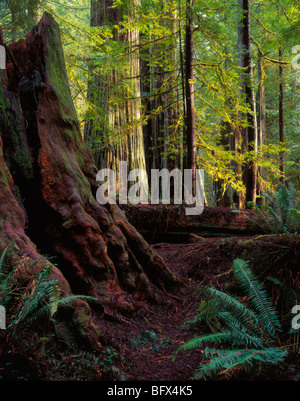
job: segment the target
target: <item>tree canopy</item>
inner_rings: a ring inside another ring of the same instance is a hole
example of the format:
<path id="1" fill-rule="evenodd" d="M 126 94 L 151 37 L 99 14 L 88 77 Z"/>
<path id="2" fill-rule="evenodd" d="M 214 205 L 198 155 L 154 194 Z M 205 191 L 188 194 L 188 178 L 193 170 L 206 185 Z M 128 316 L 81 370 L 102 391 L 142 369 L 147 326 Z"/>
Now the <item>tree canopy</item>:
<path id="1" fill-rule="evenodd" d="M 257 184 L 253 184 L 258 198 L 263 191 L 274 191 L 283 173 L 283 154 L 285 182 L 299 187 L 299 158 L 297 154 L 299 138 L 299 65 L 297 61 L 297 41 L 299 30 L 299 4 L 293 0 L 249 2 L 249 29 L 251 53 L 249 60 L 252 66 L 253 109 L 249 103 L 241 75 L 247 72 L 241 61 L 241 46 L 244 5 L 236 0 L 225 1 L 143 0 L 108 0 L 102 3 L 108 17 L 96 20 L 97 1 L 62 1 L 38 0 L 34 1 L 1 1 L 1 17 L 7 41 L 13 40 L 29 30 L 43 11 L 51 12 L 57 19 L 61 27 L 66 60 L 72 95 L 86 140 L 95 155 L 114 144 L 122 143 L 123 136 L 143 130 L 146 169 L 175 166 L 184 167 L 189 159 L 189 125 L 191 118 L 188 110 L 187 89 L 192 84 L 195 139 L 197 166 L 205 169 L 207 203 L 214 205 L 230 183 L 240 194 L 247 192 L 243 171 L 250 161 L 256 166 Z M 190 32 L 193 38 L 192 59 L 193 79 L 188 79 L 187 26 L 192 24 Z M 245 128 L 254 124 L 255 134 L 246 145 Z M 118 124 L 112 122 L 118 109 Z M 252 122 L 248 119 L 254 112 L 256 118 Z M 127 111 L 131 119 L 121 117 Z M 103 97 L 104 87 L 109 96 Z"/>

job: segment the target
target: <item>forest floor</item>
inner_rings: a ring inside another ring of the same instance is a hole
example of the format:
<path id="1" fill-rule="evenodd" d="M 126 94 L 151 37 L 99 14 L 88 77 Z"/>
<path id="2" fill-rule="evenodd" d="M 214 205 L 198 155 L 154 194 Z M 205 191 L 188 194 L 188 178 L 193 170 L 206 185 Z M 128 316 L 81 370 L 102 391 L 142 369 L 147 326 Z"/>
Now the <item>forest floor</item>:
<path id="1" fill-rule="evenodd" d="M 84 359 L 80 353 L 68 353 L 53 346 L 53 352 L 47 345 L 47 354 L 29 362 L 22 357 L 18 362 L 14 357 L 13 365 L 10 361 L 0 361 L 0 376 L 6 371 L 6 380 L 32 380 L 55 381 L 109 381 L 113 380 L 140 381 L 167 381 L 178 382 L 191 380 L 198 366 L 206 362 L 200 348 L 187 351 L 180 351 L 173 361 L 176 350 L 189 339 L 210 332 L 204 325 L 197 328 L 184 323 L 196 316 L 201 299 L 195 290 L 201 281 L 220 290 L 237 294 L 232 269 L 233 258 L 245 257 L 254 267 L 257 259 L 263 276 L 275 274 L 278 278 L 287 277 L 295 282 L 296 288 L 299 288 L 299 263 L 300 257 L 299 236 L 261 236 L 194 239 L 193 242 L 181 244 L 175 243 L 158 243 L 150 245 L 164 260 L 172 272 L 182 279 L 186 286 L 187 291 L 185 296 L 161 292 L 161 302 L 154 304 L 141 304 L 134 316 L 128 317 L 121 316 L 107 320 L 95 312 L 94 323 L 99 326 L 102 336 L 102 349 L 97 359 Z M 238 376 L 239 380 L 250 381 L 257 380 L 286 381 L 295 380 L 300 377 L 300 360 L 291 364 L 287 363 L 283 366 L 261 370 L 258 376 Z M 37 344 L 38 350 L 41 344 Z M 11 366 L 8 370 L 8 362 Z"/>
<path id="2" fill-rule="evenodd" d="M 184 326 L 185 322 L 195 317 L 200 300 L 195 291 L 198 284 L 203 281 L 222 290 L 232 288 L 233 278 L 231 269 L 233 249 L 237 247 L 239 238 L 226 238 L 228 239 L 209 238 L 188 244 L 179 244 L 163 243 L 152 245 L 155 250 L 165 261 L 171 270 L 185 282 L 190 291 L 190 295 L 180 298 L 164 295 L 163 304 L 148 306 L 147 311 L 141 312 L 127 323 L 101 322 L 102 333 L 109 339 L 110 347 L 113 346 L 122 357 L 118 364 L 120 368 L 126 375 L 126 380 L 141 381 L 184 381 L 191 380 L 197 367 L 202 363 L 206 362 L 200 349 L 179 352 L 175 360 L 172 359 L 178 347 L 190 339 L 204 333 L 201 328 L 196 331 L 194 327 Z M 295 370 L 294 366 L 284 366 L 261 371 L 258 380 L 294 380 L 295 376 L 300 373 L 300 366 Z M 257 380 L 257 378 L 245 376 L 240 380 Z M 243 241 L 248 239 L 243 236 Z"/>
<path id="3" fill-rule="evenodd" d="M 190 327 L 184 327 L 184 323 L 195 316 L 199 299 L 194 291 L 197 285 L 197 281 L 188 276 L 190 272 L 186 267 L 192 265 L 187 257 L 187 248 L 193 253 L 195 246 L 191 244 L 178 244 L 163 243 L 152 245 L 156 252 L 164 259 L 171 271 L 184 281 L 189 293 L 186 297 L 161 294 L 163 302 L 159 305 L 148 305 L 144 311 L 139 311 L 138 315 L 124 324 L 108 322 L 102 322 L 101 327 L 103 335 L 109 337 L 109 343 L 122 355 L 121 368 L 125 373 L 127 380 L 144 381 L 183 381 L 191 379 L 195 370 L 203 360 L 201 350 L 184 351 L 179 353 L 175 360 L 172 359 L 178 347 L 194 336 L 201 333 Z M 206 246 L 215 241 L 212 239 L 205 242 Z"/>

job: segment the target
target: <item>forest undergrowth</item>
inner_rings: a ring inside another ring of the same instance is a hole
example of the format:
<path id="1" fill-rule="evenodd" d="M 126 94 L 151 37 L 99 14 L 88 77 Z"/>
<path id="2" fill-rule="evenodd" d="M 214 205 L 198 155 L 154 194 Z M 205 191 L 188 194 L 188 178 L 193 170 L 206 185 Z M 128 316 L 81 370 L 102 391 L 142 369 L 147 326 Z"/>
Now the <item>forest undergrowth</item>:
<path id="1" fill-rule="evenodd" d="M 178 381 L 191 380 L 197 368 L 208 361 L 204 354 L 202 347 L 179 352 L 174 360 L 175 352 L 192 338 L 210 333 L 206 324 L 194 326 L 185 324 L 197 316 L 202 298 L 194 291 L 201 282 L 232 295 L 237 295 L 232 266 L 233 258 L 244 257 L 264 284 L 271 295 L 274 304 L 281 312 L 283 300 L 279 288 L 266 277 L 274 276 L 292 288 L 299 288 L 299 273 L 297 267 L 299 263 L 299 235 L 264 235 L 245 238 L 210 238 L 199 240 L 186 244 L 159 243 L 151 245 L 164 259 L 172 271 L 183 279 L 190 293 L 183 297 L 162 294 L 163 304 L 145 304 L 130 318 L 119 315 L 111 319 L 106 319 L 94 310 L 93 322 L 101 328 L 102 350 L 96 353 L 91 351 L 75 348 L 62 342 L 56 342 L 54 333 L 41 335 L 41 327 L 37 326 L 35 332 L 26 329 L 8 340 L 1 339 L 2 345 L 1 380 L 94 381 L 112 380 L 119 381 L 131 380 L 138 381 Z M 291 360 L 287 359 L 284 363 L 259 369 L 259 373 L 238 371 L 230 380 L 299 380 L 299 356 Z M 216 376 L 213 380 L 227 380 L 224 376 Z"/>

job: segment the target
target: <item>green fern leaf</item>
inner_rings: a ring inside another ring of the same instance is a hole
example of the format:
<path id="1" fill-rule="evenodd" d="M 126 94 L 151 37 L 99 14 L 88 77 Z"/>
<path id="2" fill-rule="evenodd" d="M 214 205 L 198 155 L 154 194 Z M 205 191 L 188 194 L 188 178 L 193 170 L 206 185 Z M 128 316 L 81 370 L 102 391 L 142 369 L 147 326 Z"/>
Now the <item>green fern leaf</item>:
<path id="1" fill-rule="evenodd" d="M 258 313 L 259 320 L 261 321 L 268 332 L 274 336 L 277 330 L 280 331 L 281 327 L 278 316 L 277 312 L 273 306 L 267 293 L 261 284 L 257 279 L 249 268 L 246 261 L 239 259 L 234 260 L 233 270 L 237 280 L 248 297 L 253 307 Z"/>
<path id="2" fill-rule="evenodd" d="M 206 335 L 199 337 L 194 338 L 188 341 L 184 344 L 179 347 L 176 352 L 173 358 L 174 361 L 178 353 L 181 350 L 185 350 L 194 349 L 199 347 L 208 342 L 217 342 L 219 343 L 227 340 L 231 338 L 230 337 L 231 332 L 229 331 L 224 331 L 226 332 L 215 333 Z"/>
<path id="3" fill-rule="evenodd" d="M 6 266 L 6 259 L 8 255 L 8 252 L 11 246 L 11 245 L 9 242 L 3 249 L 0 255 L 0 276 L 3 275 L 3 270 Z"/>
<path id="4" fill-rule="evenodd" d="M 234 296 L 225 293 L 210 287 L 207 291 L 213 299 L 217 299 L 219 307 L 214 309 L 214 314 L 216 317 L 216 312 L 220 311 L 221 312 L 225 312 L 225 311 L 229 312 L 239 321 L 247 326 L 251 324 L 255 327 L 258 323 L 258 319 L 255 313 L 245 305 L 237 300 Z"/>
<path id="5" fill-rule="evenodd" d="M 287 356 L 287 350 L 283 351 L 275 348 L 267 348 L 262 350 L 252 349 L 242 349 L 225 351 L 214 349 L 206 349 L 204 353 L 206 357 L 211 357 L 209 363 L 200 367 L 196 370 L 194 378 L 199 379 L 205 379 L 218 374 L 228 375 L 230 372 L 234 373 L 235 368 L 241 368 L 245 370 L 254 366 L 253 365 L 258 363 L 263 364 L 277 364 L 283 361 Z"/>

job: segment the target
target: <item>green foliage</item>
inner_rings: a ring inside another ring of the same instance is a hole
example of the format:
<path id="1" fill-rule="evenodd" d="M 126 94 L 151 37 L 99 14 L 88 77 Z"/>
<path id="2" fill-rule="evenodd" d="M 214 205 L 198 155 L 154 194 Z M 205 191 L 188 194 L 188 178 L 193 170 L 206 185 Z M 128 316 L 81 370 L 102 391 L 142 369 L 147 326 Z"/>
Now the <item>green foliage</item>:
<path id="1" fill-rule="evenodd" d="M 4 30 L 6 35 L 9 35 L 4 39 L 9 40 L 16 40 L 21 36 L 27 33 L 32 27 L 38 15 L 38 8 L 43 0 L 4 0 L 0 2 L 0 10 L 1 24 Z"/>
<path id="2" fill-rule="evenodd" d="M 278 234 L 281 233 L 289 234 L 294 233 L 298 233 L 300 228 L 300 212 L 295 198 L 296 192 L 292 184 L 288 187 L 282 184 L 281 183 L 278 192 L 272 195 L 264 194 L 263 195 L 266 201 L 266 204 L 259 206 L 249 201 L 248 206 L 255 209 L 258 213 L 262 220 L 263 224 L 268 230 L 265 231 Z"/>
<path id="3" fill-rule="evenodd" d="M 139 334 L 140 335 L 135 336 L 131 335 L 129 338 L 129 342 L 132 348 L 134 348 L 137 352 L 141 349 L 145 349 L 145 348 L 150 350 L 153 352 L 158 352 L 161 348 L 162 347 L 167 347 L 171 345 L 171 342 L 169 338 L 165 337 L 160 337 L 153 331 L 146 330 L 142 330 Z"/>
<path id="4" fill-rule="evenodd" d="M 8 243 L 2 250 L 0 256 L 0 304 L 7 308 L 11 303 L 16 296 L 19 295 L 22 289 L 16 282 L 15 277 L 14 277 L 18 269 L 18 266 L 15 266 L 12 270 L 10 265 L 9 260 L 11 256 L 11 253 L 15 251 L 14 245 L 12 243 Z"/>
<path id="5" fill-rule="evenodd" d="M 57 281 L 49 278 L 53 265 L 50 263 L 45 263 L 44 259 L 34 261 L 28 258 L 21 258 L 18 263 L 12 266 L 10 262 L 11 253 L 17 251 L 13 244 L 8 244 L 2 251 L 0 255 L 0 304 L 6 308 L 7 312 L 7 317 L 10 322 L 7 326 L 6 331 L 14 332 L 39 321 L 49 321 L 53 318 L 60 307 L 64 307 L 79 299 L 90 301 L 95 299 L 93 297 L 81 295 L 73 295 L 61 297 L 61 293 Z M 36 266 L 43 262 L 44 268 L 37 276 L 33 275 L 29 280 L 20 282 L 19 275 L 21 273 L 33 271 Z"/>
<path id="6" fill-rule="evenodd" d="M 208 363 L 199 366 L 194 375 L 194 379 L 206 379 L 222 375 L 227 378 L 244 371 L 250 371 L 254 373 L 264 365 L 278 365 L 284 362 L 288 356 L 294 352 L 292 345 L 283 346 L 279 338 L 283 333 L 278 313 L 272 303 L 265 289 L 243 259 L 235 259 L 233 265 L 233 271 L 238 285 L 244 295 L 242 301 L 236 297 L 214 289 L 201 286 L 200 294 L 203 299 L 200 305 L 199 313 L 192 323 L 207 323 L 213 333 L 191 339 L 177 350 L 173 360 L 179 351 L 197 348 L 201 348 L 204 355 L 209 359 Z M 219 344 L 218 348 L 210 348 L 206 344 Z M 288 308 L 296 298 L 291 296 Z"/>
<path id="7" fill-rule="evenodd" d="M 60 26 L 72 96 L 86 141 L 95 152 L 108 145 L 121 143 L 124 136 L 147 124 L 157 126 L 158 132 L 150 132 L 154 137 L 149 142 L 149 152 L 159 158 L 183 160 L 186 153 L 184 87 L 184 53 L 185 25 L 187 2 L 175 0 L 136 1 L 116 0 L 111 8 L 113 17 L 97 26 L 91 14 L 91 2 L 87 0 L 68 1 L 58 0 L 9 0 L 0 2 L 0 15 L 6 42 L 25 35 L 45 11 L 52 13 Z M 283 0 L 279 3 L 273 0 L 259 1 L 251 5 L 251 27 L 255 93 L 257 101 L 257 118 L 260 119 L 259 91 L 263 86 L 266 94 L 265 105 L 266 140 L 258 144 L 255 152 L 246 150 L 241 137 L 234 145 L 232 140 L 247 124 L 245 114 L 249 109 L 241 90 L 241 73 L 238 44 L 238 22 L 240 18 L 240 7 L 236 0 L 223 1 L 201 0 L 194 3 L 194 86 L 198 155 L 198 164 L 205 170 L 211 181 L 219 181 L 225 188 L 229 183 L 238 191 L 245 192 L 243 177 L 236 167 L 245 165 L 253 160 L 259 168 L 259 181 L 265 192 L 275 187 L 278 181 L 281 152 L 285 152 L 285 171 L 287 180 L 298 186 L 300 169 L 299 150 L 299 86 L 298 71 L 290 67 L 293 56 L 292 49 L 297 44 L 299 28 L 299 8 L 296 1 Z M 285 143 L 278 143 L 278 111 L 279 65 L 278 54 L 279 46 L 283 52 L 284 82 L 284 121 Z M 128 34 L 139 33 L 138 41 L 130 40 Z M 135 111 L 127 105 L 135 103 Z M 141 83 L 141 94 L 137 89 Z M 261 65 L 261 75 L 257 72 Z M 124 109 L 128 115 L 124 119 Z M 122 121 L 119 126 L 115 121 Z"/>
<path id="8" fill-rule="evenodd" d="M 119 367 L 123 362 L 124 357 L 120 357 L 119 353 L 113 348 L 108 347 L 104 348 L 98 353 L 83 351 L 77 353 L 73 350 L 62 353 L 62 358 L 57 358 L 57 354 L 51 354 L 49 359 L 50 369 L 56 377 L 59 377 L 59 379 L 77 381 L 103 380 L 126 381 L 126 376 L 123 370 Z"/>
<path id="9" fill-rule="evenodd" d="M 279 279 L 272 277 L 268 277 L 268 280 L 275 284 L 281 289 L 282 296 L 284 301 L 284 306 L 282 320 L 282 326 L 286 328 L 289 333 L 293 335 L 299 335 L 299 330 L 294 329 L 291 325 L 291 322 L 294 316 L 292 312 L 293 307 L 300 304 L 300 293 L 294 290 L 288 286 L 282 283 Z M 300 343 L 294 344 L 298 350 L 300 347 Z"/>
<path id="10" fill-rule="evenodd" d="M 126 381 L 126 376 L 123 371 L 119 369 L 116 365 L 118 364 L 120 357 L 117 351 L 113 348 L 106 347 L 102 352 L 102 355 L 97 356 L 89 352 L 81 352 L 79 355 L 79 363 L 81 367 L 87 370 L 97 370 L 107 375 L 113 380 Z"/>

